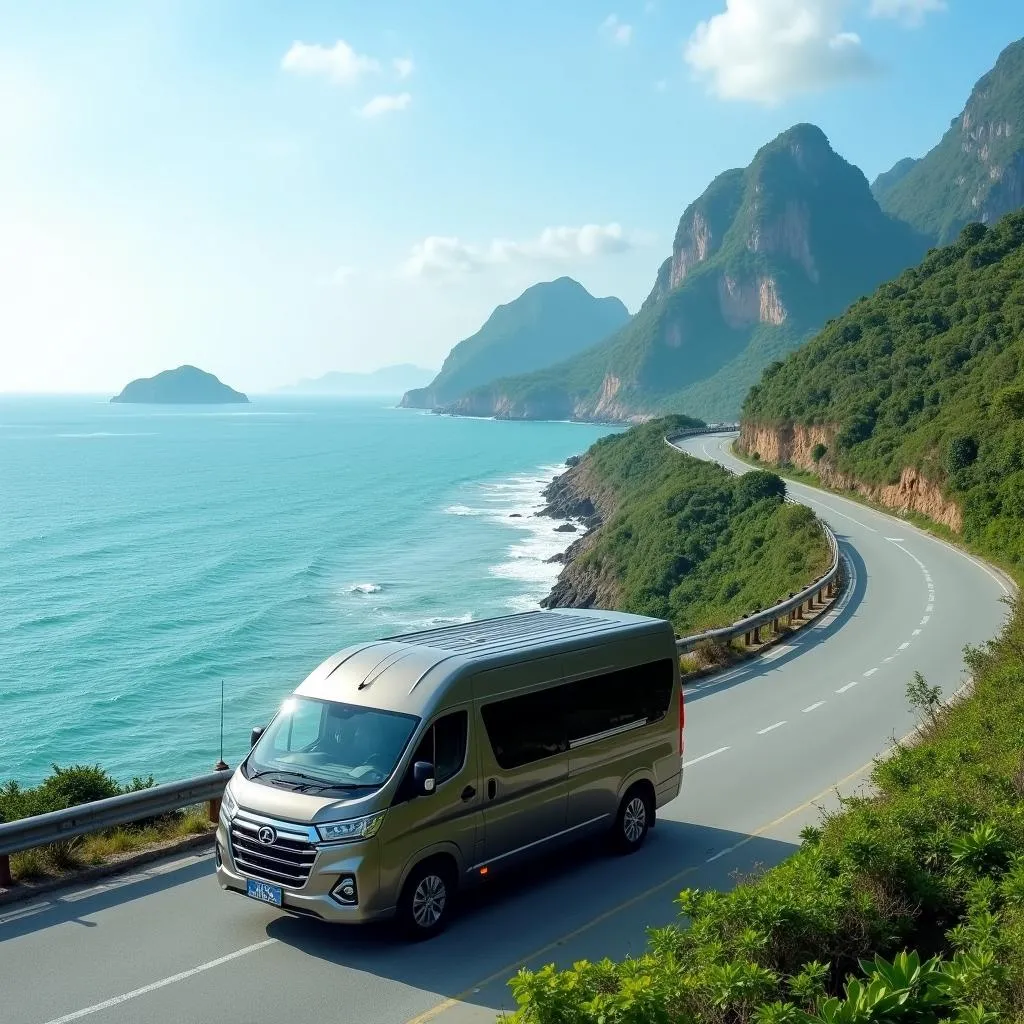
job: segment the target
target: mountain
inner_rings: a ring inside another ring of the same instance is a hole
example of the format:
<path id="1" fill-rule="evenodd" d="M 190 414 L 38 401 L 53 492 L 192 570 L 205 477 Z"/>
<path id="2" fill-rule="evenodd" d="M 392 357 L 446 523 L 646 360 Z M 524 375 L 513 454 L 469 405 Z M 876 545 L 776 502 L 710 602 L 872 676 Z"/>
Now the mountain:
<path id="1" fill-rule="evenodd" d="M 163 371 L 152 377 L 133 380 L 117 395 L 109 399 L 113 403 L 182 404 L 245 404 L 249 402 L 247 396 L 225 385 L 215 376 L 190 365 L 182 365 L 175 369 Z"/>
<path id="2" fill-rule="evenodd" d="M 789 463 L 815 472 L 830 486 L 854 490 L 899 512 L 915 512 L 942 523 L 998 558 L 1024 565 L 1024 251 L 1024 210 L 1006 216 L 990 229 L 977 222 L 964 228 L 955 244 L 931 251 L 921 264 L 854 305 L 802 349 L 769 369 L 745 401 L 739 446 L 765 463 Z"/>
<path id="3" fill-rule="evenodd" d="M 610 334 L 628 320 L 629 314 L 622 302 L 614 297 L 596 298 L 574 279 L 562 277 L 529 288 L 513 301 L 497 307 L 479 331 L 455 345 L 445 360 L 436 378 L 426 387 L 410 391 L 403 397 L 402 406 L 416 408 L 438 408 L 455 401 L 471 389 L 501 377 L 541 369 L 580 352 Z"/>
<path id="4" fill-rule="evenodd" d="M 1004 48 L 992 69 L 977 82 L 962 113 L 955 118 L 939 143 L 924 158 L 909 163 L 906 159 L 875 180 L 873 188 L 882 208 L 944 244 L 954 239 L 965 224 L 976 221 L 990 224 L 1006 213 L 1024 206 L 1024 38 Z"/>
<path id="5" fill-rule="evenodd" d="M 450 411 L 473 415 L 622 421 L 646 419 L 669 409 L 711 420 L 729 419 L 737 414 L 744 395 L 767 364 L 797 346 L 852 301 L 920 259 L 928 241 L 880 210 L 861 171 L 838 156 L 819 127 L 800 123 L 761 148 L 748 168 L 725 171 L 683 212 L 670 257 L 661 265 L 653 288 L 638 314 L 616 334 L 580 355 L 542 372 L 492 382 L 451 405 Z"/>
<path id="6" fill-rule="evenodd" d="M 399 364 L 385 367 L 366 373 L 351 373 L 334 371 L 313 379 L 304 379 L 295 384 L 276 389 L 280 393 L 311 395 L 370 396 L 400 395 L 411 389 L 423 387 L 433 379 L 436 371 L 424 369 L 412 364 Z"/>

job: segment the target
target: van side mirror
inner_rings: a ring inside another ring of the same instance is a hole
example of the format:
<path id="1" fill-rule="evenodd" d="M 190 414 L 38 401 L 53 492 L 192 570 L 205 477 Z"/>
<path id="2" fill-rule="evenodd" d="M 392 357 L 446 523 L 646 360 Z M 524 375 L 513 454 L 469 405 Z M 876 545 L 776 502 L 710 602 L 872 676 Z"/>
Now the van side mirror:
<path id="1" fill-rule="evenodd" d="M 413 764 L 413 774 L 414 790 L 417 795 L 428 795 L 434 792 L 436 783 L 434 765 L 429 762 L 418 761 Z"/>
<path id="2" fill-rule="evenodd" d="M 258 726 L 251 729 L 250 742 L 250 750 L 254 747 L 265 731 L 265 726 Z"/>

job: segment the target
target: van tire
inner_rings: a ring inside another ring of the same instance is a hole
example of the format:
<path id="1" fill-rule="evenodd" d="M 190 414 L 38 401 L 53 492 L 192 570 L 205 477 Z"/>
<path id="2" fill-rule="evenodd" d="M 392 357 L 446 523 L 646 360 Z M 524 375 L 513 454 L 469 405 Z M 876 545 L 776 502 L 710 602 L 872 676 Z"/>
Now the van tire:
<path id="1" fill-rule="evenodd" d="M 416 866 L 407 878 L 398 903 L 397 922 L 401 931 L 409 941 L 425 940 L 439 934 L 447 925 L 452 914 L 456 885 L 456 873 L 444 858 L 432 858 Z"/>
<path id="2" fill-rule="evenodd" d="M 628 790 L 621 801 L 611 836 L 613 849 L 620 854 L 630 854 L 636 852 L 644 843 L 654 818 L 653 800 L 647 786 L 635 785 Z"/>

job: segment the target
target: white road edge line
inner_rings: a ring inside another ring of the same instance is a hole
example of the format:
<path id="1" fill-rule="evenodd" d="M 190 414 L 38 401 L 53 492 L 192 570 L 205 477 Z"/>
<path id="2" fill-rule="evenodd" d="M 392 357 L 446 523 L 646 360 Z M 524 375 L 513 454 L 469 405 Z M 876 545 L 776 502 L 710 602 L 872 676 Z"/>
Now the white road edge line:
<path id="1" fill-rule="evenodd" d="M 732 748 L 728 746 L 723 746 L 709 753 L 700 756 L 689 761 L 684 762 L 682 767 L 686 768 L 724 752 L 725 752 Z"/>
<path id="2" fill-rule="evenodd" d="M 853 681 L 834 691 L 838 694 L 842 694 L 858 684 L 858 681 Z"/>
<path id="3" fill-rule="evenodd" d="M 824 705 L 826 701 L 819 701 L 803 709 L 803 713 L 808 713 Z"/>
<path id="4" fill-rule="evenodd" d="M 763 729 L 757 731 L 757 735 L 763 735 L 778 728 L 788 723 L 784 720 Z"/>
<path id="5" fill-rule="evenodd" d="M 276 938 L 269 938 L 193 968 L 91 1006 L 70 1013 L 45 1023 L 48 1024 L 64 1024 L 118 1005 L 145 994 L 184 980 L 238 958 L 260 950 L 278 942 Z"/>

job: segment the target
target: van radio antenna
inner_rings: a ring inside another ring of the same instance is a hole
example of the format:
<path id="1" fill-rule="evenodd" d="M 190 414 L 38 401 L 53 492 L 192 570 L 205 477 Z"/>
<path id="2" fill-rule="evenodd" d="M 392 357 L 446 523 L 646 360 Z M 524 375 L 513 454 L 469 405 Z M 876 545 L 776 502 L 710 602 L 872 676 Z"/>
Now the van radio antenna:
<path id="1" fill-rule="evenodd" d="M 221 691 L 220 708 L 220 740 L 219 744 L 220 752 L 218 763 L 215 766 L 215 771 L 222 771 L 228 768 L 223 756 L 224 728 L 224 681 L 222 678 L 220 686 Z"/>

